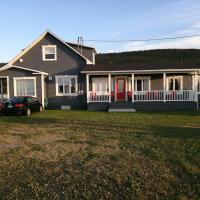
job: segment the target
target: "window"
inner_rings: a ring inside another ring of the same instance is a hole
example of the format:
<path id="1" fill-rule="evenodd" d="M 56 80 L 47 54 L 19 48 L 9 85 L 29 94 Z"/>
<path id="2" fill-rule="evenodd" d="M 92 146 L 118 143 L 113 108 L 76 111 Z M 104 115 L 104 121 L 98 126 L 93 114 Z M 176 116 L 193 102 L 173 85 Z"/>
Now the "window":
<path id="1" fill-rule="evenodd" d="M 67 76 L 56 76 L 56 94 L 57 96 L 72 95 L 77 95 L 77 89 L 78 91 L 77 84 L 77 76 L 69 76 L 65 75 Z"/>
<path id="2" fill-rule="evenodd" d="M 25 77 L 21 78 L 14 78 L 14 96 L 32 96 L 36 97 L 36 77 Z"/>
<path id="3" fill-rule="evenodd" d="M 167 90 L 182 90 L 182 76 L 173 76 L 171 77 L 167 77 Z"/>
<path id="4" fill-rule="evenodd" d="M 150 78 L 148 77 L 139 77 L 137 78 L 136 76 L 134 84 L 135 85 L 134 88 L 135 86 L 135 91 L 146 91 L 150 90 Z"/>
<path id="5" fill-rule="evenodd" d="M 56 45 L 50 45 L 46 46 L 42 46 L 42 53 L 43 61 L 53 61 L 57 60 L 57 50 Z"/>
<path id="6" fill-rule="evenodd" d="M 108 90 L 108 78 L 92 78 L 92 91 L 95 92 L 107 92 Z"/>
<path id="7" fill-rule="evenodd" d="M 200 92 L 200 75 L 198 78 L 198 92 Z"/>

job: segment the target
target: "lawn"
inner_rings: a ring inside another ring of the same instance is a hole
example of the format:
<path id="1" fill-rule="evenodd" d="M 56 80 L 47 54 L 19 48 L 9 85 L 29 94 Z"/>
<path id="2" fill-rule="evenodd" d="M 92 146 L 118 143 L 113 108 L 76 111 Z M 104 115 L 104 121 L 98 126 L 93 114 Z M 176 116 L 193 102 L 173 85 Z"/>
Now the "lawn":
<path id="1" fill-rule="evenodd" d="M 200 199 L 200 112 L 181 112 L 157 113 L 153 112 L 145 113 L 112 113 L 96 112 L 74 111 L 44 111 L 46 112 L 34 114 L 30 117 L 7 116 L 0 116 L 0 199 L 149 199 L 178 199 L 183 200 Z"/>

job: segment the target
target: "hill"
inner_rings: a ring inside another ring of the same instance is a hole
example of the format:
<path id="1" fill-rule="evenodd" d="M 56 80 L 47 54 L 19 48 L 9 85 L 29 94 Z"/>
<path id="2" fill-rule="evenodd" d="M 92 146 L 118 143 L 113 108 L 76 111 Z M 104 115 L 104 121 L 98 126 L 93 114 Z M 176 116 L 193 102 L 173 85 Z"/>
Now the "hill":
<path id="1" fill-rule="evenodd" d="M 189 63 L 200 64 L 200 49 L 166 49 L 162 50 L 158 49 L 158 50 L 135 51 L 130 52 L 112 53 L 97 54 L 96 57 L 96 63 L 99 64 L 111 64 L 130 63 L 161 63 L 165 64 L 170 63 L 176 64 L 174 63 Z"/>

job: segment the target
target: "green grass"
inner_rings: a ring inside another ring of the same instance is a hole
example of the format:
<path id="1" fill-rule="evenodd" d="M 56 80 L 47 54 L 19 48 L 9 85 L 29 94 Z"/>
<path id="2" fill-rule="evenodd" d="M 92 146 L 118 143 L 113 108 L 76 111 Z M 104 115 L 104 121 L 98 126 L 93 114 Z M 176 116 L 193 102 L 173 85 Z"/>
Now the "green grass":
<path id="1" fill-rule="evenodd" d="M 114 113 L 75 111 L 66 112 L 62 111 L 44 111 L 46 112 L 34 114 L 30 117 L 8 116 L 10 117 L 0 116 L 0 199 L 163 199 L 178 199 L 183 200 L 196 199 L 200 199 L 200 112 L 181 112 L 157 113 L 153 112 L 145 113 Z"/>

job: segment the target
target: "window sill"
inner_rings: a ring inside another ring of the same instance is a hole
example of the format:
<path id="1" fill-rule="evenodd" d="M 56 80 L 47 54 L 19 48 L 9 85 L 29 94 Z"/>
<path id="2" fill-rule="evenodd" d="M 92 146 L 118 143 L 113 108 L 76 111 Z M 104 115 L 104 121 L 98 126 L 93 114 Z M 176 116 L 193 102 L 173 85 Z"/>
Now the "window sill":
<path id="1" fill-rule="evenodd" d="M 57 59 L 43 59 L 43 61 L 57 61 Z"/>
<path id="2" fill-rule="evenodd" d="M 65 96 L 78 96 L 77 92 L 76 94 L 56 94 L 56 96 L 62 96 L 60 97 Z"/>

